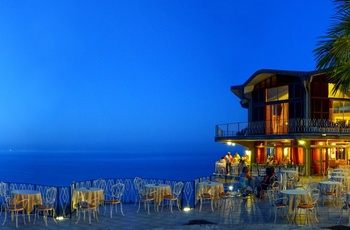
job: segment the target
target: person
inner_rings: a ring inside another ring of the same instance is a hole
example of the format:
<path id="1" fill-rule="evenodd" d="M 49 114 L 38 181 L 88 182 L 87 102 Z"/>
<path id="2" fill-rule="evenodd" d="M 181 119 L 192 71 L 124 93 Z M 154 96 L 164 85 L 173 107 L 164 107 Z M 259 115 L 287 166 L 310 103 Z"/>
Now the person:
<path id="1" fill-rule="evenodd" d="M 238 169 L 239 171 L 237 172 L 239 173 L 240 170 L 241 172 L 245 166 L 246 167 L 245 161 L 241 159 L 239 160 Z"/>
<path id="2" fill-rule="evenodd" d="M 244 166 L 242 170 L 242 172 L 240 176 L 239 180 L 243 188 L 244 189 L 249 193 L 251 193 L 253 190 L 250 185 L 249 185 L 252 178 L 253 177 L 249 174 L 249 170 L 248 167 Z"/>
<path id="3" fill-rule="evenodd" d="M 249 170 L 248 167 L 244 166 L 242 169 L 242 172 L 240 176 L 241 177 L 247 178 L 249 180 L 253 179 L 251 178 L 253 177 L 249 174 Z"/>
<path id="4" fill-rule="evenodd" d="M 229 151 L 225 157 L 226 163 L 226 173 L 229 174 L 230 174 L 231 169 L 230 171 L 231 162 L 233 161 L 233 158 L 230 152 Z"/>
<path id="5" fill-rule="evenodd" d="M 260 194 L 262 190 L 266 190 L 271 186 L 274 181 L 275 176 L 274 173 L 274 168 L 272 167 L 267 167 L 266 170 L 266 174 L 264 178 L 260 183 L 257 188 L 257 192 L 256 196 L 259 198 L 260 198 Z"/>
<path id="6" fill-rule="evenodd" d="M 239 162 L 240 158 L 240 155 L 237 153 L 236 152 L 234 159 L 235 162 Z"/>

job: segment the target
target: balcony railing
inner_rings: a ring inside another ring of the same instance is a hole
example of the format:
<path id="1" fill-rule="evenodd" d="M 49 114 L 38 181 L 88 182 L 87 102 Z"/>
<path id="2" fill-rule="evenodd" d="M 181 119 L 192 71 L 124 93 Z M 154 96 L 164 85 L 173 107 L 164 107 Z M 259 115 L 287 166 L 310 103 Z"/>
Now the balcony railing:
<path id="1" fill-rule="evenodd" d="M 305 133 L 322 134 L 350 134 L 350 124 L 346 124 L 344 121 L 336 122 L 330 120 L 320 119 L 293 119 L 285 120 L 279 119 L 281 120 L 271 121 L 245 122 L 222 124 L 216 126 L 216 132 L 215 137 L 219 138 L 223 137 L 242 136 L 240 135 L 249 136 L 256 135 L 281 134 Z"/>

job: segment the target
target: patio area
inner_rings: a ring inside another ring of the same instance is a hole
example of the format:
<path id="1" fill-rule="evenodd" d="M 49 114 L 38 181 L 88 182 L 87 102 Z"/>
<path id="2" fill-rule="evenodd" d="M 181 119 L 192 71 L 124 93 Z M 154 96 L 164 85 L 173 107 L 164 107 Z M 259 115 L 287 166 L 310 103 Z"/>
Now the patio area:
<path id="1" fill-rule="evenodd" d="M 269 201 L 252 198 L 245 199 L 235 200 L 233 206 L 223 206 L 216 208 L 213 213 L 210 208 L 210 204 L 205 204 L 201 212 L 197 208 L 187 212 L 180 211 L 174 207 L 173 214 L 165 207 L 163 211 L 155 212 L 153 206 L 149 215 L 142 207 L 139 213 L 137 213 L 138 206 L 133 204 L 124 204 L 123 208 L 125 216 L 122 216 L 120 212 L 114 214 L 112 219 L 109 215 L 109 206 L 107 209 L 106 215 L 104 215 L 104 209 L 100 207 L 99 222 L 93 217 L 91 225 L 89 225 L 88 218 L 81 220 L 76 224 L 76 218 L 74 214 L 71 218 L 66 218 L 55 223 L 49 216 L 48 220 L 48 227 L 46 227 L 42 217 L 36 221 L 36 225 L 33 222 L 34 215 L 31 222 L 24 225 L 21 217 L 19 217 L 19 229 L 117 229 L 187 229 L 191 230 L 196 229 L 279 229 L 294 229 L 299 228 L 314 229 L 347 229 L 349 212 L 344 212 L 340 224 L 336 223 L 339 219 L 339 210 L 328 204 L 324 206 L 320 205 L 319 209 L 318 224 L 313 218 L 310 226 L 301 226 L 304 222 L 303 216 L 301 219 L 297 218 L 297 223 L 291 224 L 286 217 L 279 215 L 275 224 L 274 222 L 274 213 L 268 218 L 270 211 L 270 206 Z M 2 225 L 0 229 L 16 229 L 15 223 L 8 220 L 3 227 Z M 0 221 L 3 221 L 4 215 L 0 215 Z M 333 227 L 338 225 L 338 228 Z"/>

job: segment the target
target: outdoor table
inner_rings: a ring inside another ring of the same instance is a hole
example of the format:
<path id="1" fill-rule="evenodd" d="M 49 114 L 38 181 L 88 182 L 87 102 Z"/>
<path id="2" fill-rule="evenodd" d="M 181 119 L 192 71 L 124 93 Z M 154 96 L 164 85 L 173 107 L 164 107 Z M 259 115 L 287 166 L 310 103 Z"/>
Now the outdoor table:
<path id="1" fill-rule="evenodd" d="M 346 172 L 342 171 L 336 171 L 338 172 L 333 172 L 332 171 L 331 176 L 346 176 L 349 174 Z"/>
<path id="2" fill-rule="evenodd" d="M 145 184 L 146 194 L 151 194 L 149 193 L 155 192 L 155 201 L 158 205 L 158 207 L 163 200 L 164 198 L 164 195 L 172 195 L 171 189 L 170 185 L 166 184 Z"/>
<path id="3" fill-rule="evenodd" d="M 337 181 L 343 183 L 341 184 L 345 184 L 345 181 L 349 179 L 349 177 L 347 176 L 331 176 L 331 178 L 333 181 Z"/>
<path id="4" fill-rule="evenodd" d="M 296 215 L 295 209 L 297 204 L 296 203 L 296 198 L 300 196 L 304 196 L 306 200 L 308 192 L 309 191 L 302 189 L 288 189 L 286 190 L 281 190 L 280 193 L 285 195 L 288 197 L 289 203 L 289 214 L 292 218 L 291 217 L 292 223 L 295 219 Z"/>
<path id="5" fill-rule="evenodd" d="M 78 202 L 79 204 L 79 197 L 81 197 L 83 202 L 86 202 L 93 205 L 99 205 L 103 202 L 104 198 L 104 196 L 103 189 L 94 187 L 89 187 L 91 188 L 78 188 L 73 191 L 72 202 L 72 206 L 75 210 L 77 207 Z M 98 198 L 99 202 L 98 204 L 92 203 L 93 199 L 94 200 Z"/>
<path id="6" fill-rule="evenodd" d="M 320 182 L 319 183 L 319 188 L 321 192 L 322 196 L 323 196 L 324 196 L 324 191 L 334 191 L 335 189 L 336 193 L 336 198 L 337 200 L 339 196 L 338 191 L 338 186 L 342 184 L 341 182 L 337 181 L 322 181 Z M 324 198 L 322 197 L 322 198 L 323 200 Z M 338 203 L 338 201 L 335 202 Z"/>
<path id="7" fill-rule="evenodd" d="M 223 183 L 207 181 L 202 182 L 198 183 L 197 196 L 196 196 L 198 200 L 199 200 L 202 194 L 202 191 L 206 192 L 212 195 L 213 195 L 214 200 L 218 200 L 220 197 L 220 193 L 224 192 Z M 202 188 L 203 186 L 203 190 Z"/>
<path id="8" fill-rule="evenodd" d="M 27 213 L 29 222 L 30 222 L 30 213 L 34 210 L 34 206 L 37 205 L 41 205 L 42 203 L 42 197 L 40 192 L 35 190 L 13 190 L 15 191 L 11 191 L 11 196 L 15 196 L 13 198 L 19 201 L 25 199 L 29 200 L 28 201 L 26 206 L 25 209 Z"/>
<path id="9" fill-rule="evenodd" d="M 329 191 L 333 190 L 334 188 L 335 187 L 336 187 L 342 184 L 341 182 L 337 181 L 323 181 L 319 182 L 320 191 L 324 191 L 322 189 L 325 187 L 323 186 L 327 186 Z"/>

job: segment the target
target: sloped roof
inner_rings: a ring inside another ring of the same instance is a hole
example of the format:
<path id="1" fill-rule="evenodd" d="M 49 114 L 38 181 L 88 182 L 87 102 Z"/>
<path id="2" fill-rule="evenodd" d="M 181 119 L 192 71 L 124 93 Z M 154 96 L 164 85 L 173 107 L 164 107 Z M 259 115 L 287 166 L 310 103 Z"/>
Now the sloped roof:
<path id="1" fill-rule="evenodd" d="M 313 75 L 318 74 L 323 72 L 325 71 L 308 71 L 310 72 L 302 71 L 281 70 L 267 69 L 262 69 L 257 71 L 246 80 L 246 82 L 241 85 L 231 86 L 231 91 L 238 97 L 242 99 L 244 99 L 244 94 L 252 91 L 255 85 L 262 81 L 275 75 L 283 75 L 288 76 L 299 77 L 301 81 L 302 80 L 306 80 L 309 81 Z"/>

